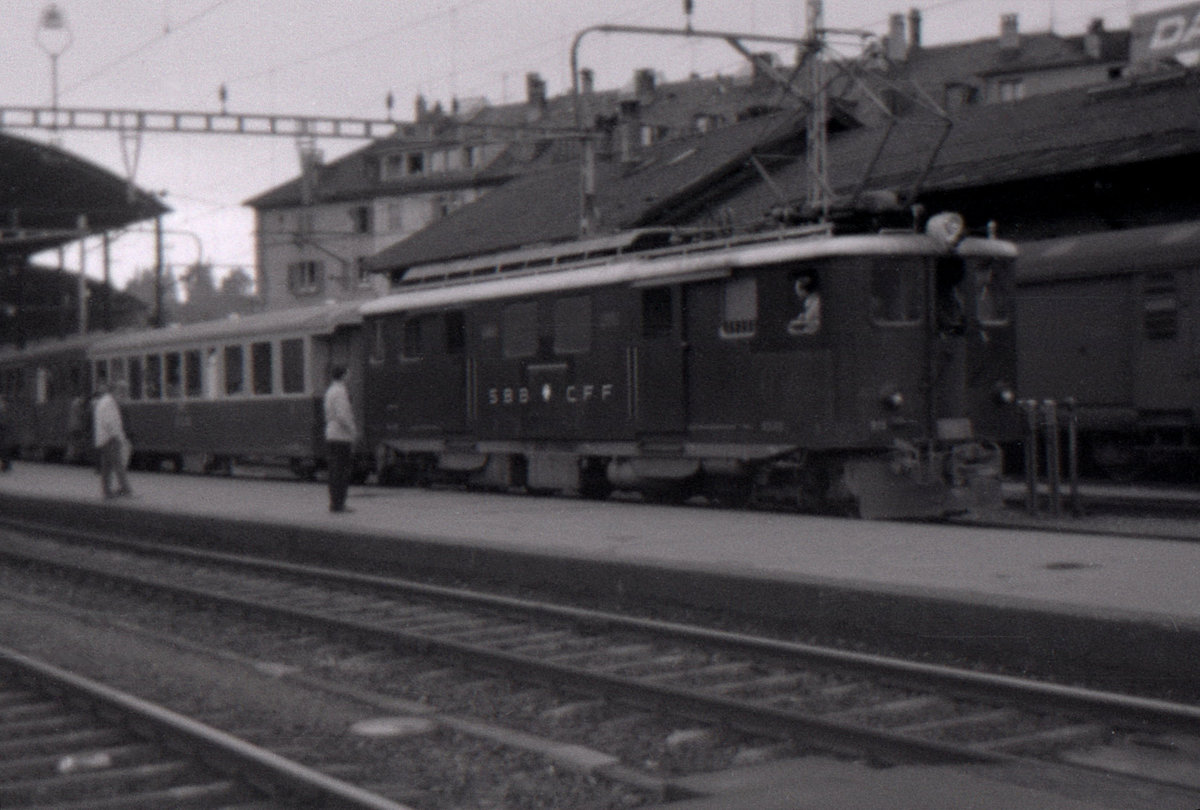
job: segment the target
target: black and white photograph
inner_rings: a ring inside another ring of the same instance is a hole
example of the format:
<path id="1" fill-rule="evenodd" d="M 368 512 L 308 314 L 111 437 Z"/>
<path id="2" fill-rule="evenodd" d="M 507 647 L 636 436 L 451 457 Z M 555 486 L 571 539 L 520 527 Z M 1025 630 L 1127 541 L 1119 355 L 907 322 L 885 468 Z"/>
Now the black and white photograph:
<path id="1" fill-rule="evenodd" d="M 4 6 L 0 93 L 0 807 L 66 810 L 860 810 L 1200 810 L 1200 193 L 1200 0 L 624 0 L 16 0 Z"/>

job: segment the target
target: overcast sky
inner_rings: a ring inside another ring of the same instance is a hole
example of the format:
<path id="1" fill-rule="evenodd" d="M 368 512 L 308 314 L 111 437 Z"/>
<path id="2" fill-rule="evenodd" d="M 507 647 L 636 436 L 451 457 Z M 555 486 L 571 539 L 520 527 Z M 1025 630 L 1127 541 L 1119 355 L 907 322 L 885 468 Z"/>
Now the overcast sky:
<path id="1" fill-rule="evenodd" d="M 59 0 L 71 41 L 58 59 L 59 106 L 218 111 L 220 86 L 226 85 L 230 112 L 385 118 L 387 94 L 394 94 L 396 118 L 411 119 L 416 94 L 448 106 L 452 98 L 486 97 L 492 104 L 522 100 L 527 72 L 541 73 L 552 96 L 570 89 L 569 47 L 576 33 L 587 26 L 605 23 L 682 28 L 685 21 L 681 0 L 168 0 Z M 297 145 L 288 137 L 146 134 L 137 157 L 134 181 L 143 189 L 163 192 L 175 213 L 166 220 L 169 263 L 187 264 L 202 256 L 223 270 L 237 264 L 253 271 L 253 217 L 242 201 L 297 176 Z M 925 44 L 996 36 L 1001 13 L 1018 13 L 1021 30 L 1080 34 L 1092 18 L 1102 17 L 1109 28 L 1127 27 L 1130 15 L 1182 4 L 1172 0 L 825 0 L 825 26 L 885 31 L 888 13 L 921 8 Z M 596 34 L 583 41 L 579 63 L 594 70 L 598 89 L 628 85 L 635 68 L 650 67 L 667 79 L 742 70 L 742 59 L 725 44 Z M 12 0 L 4 4 L 5 24 L 0 30 L 0 61 L 6 73 L 0 84 L 0 106 L 50 105 L 52 61 L 43 48 L 63 44 L 37 34 L 46 1 Z M 805 0 L 693 0 L 695 28 L 790 36 L 804 35 Z M 116 133 L 60 132 L 61 146 L 124 176 L 135 154 Z M 114 245 L 114 281 L 119 285 L 137 269 L 154 263 L 150 240 L 126 235 Z M 319 143 L 329 159 L 361 146 L 363 142 L 325 140 Z M 20 137 L 46 140 L 51 132 L 12 129 Z M 99 261 L 93 250 L 88 272 L 99 276 Z M 77 267 L 77 248 L 68 249 L 68 267 Z"/>

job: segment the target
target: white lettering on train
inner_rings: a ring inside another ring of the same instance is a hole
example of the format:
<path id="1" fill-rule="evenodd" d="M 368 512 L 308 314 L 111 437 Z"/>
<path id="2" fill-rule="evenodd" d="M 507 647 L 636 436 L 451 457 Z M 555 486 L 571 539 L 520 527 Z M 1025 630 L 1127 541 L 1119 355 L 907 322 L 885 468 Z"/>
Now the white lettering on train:
<path id="1" fill-rule="evenodd" d="M 615 396 L 615 389 L 613 383 L 579 383 L 565 386 L 562 398 L 567 404 L 578 405 L 594 401 L 607 402 Z M 527 405 L 534 399 L 534 395 L 528 387 L 492 387 L 487 389 L 486 396 L 487 404 L 491 406 L 504 406 Z M 554 389 L 549 383 L 544 383 L 536 394 L 543 403 L 550 403 L 554 398 Z"/>

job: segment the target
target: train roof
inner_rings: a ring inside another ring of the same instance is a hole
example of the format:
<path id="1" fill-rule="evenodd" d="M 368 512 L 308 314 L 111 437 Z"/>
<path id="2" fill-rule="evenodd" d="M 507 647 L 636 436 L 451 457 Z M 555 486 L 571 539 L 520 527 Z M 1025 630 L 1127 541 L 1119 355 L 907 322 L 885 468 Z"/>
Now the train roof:
<path id="1" fill-rule="evenodd" d="M 1021 244 L 1017 278 L 1020 284 L 1088 276 L 1132 274 L 1150 270 L 1196 264 L 1200 259 L 1200 220 L 1172 224 L 1068 236 Z"/>
<path id="2" fill-rule="evenodd" d="M 911 231 L 834 236 L 827 225 L 812 225 L 701 242 L 677 244 L 636 252 L 588 253 L 586 246 L 600 244 L 595 240 L 543 250 L 519 251 L 414 268 L 398 286 L 398 291 L 360 305 L 364 316 L 468 302 L 617 284 L 647 286 L 727 277 L 733 270 L 788 261 L 857 255 L 940 255 L 947 251 L 945 243 L 935 237 Z M 959 254 L 1015 258 L 1017 249 L 1012 243 L 993 239 L 967 238 L 958 245 Z M 644 239 L 666 231 L 632 231 Z"/>
<path id="3" fill-rule="evenodd" d="M 328 334 L 343 326 L 352 326 L 362 321 L 356 303 L 339 303 L 273 311 L 245 316 L 232 316 L 219 320 L 104 336 L 96 340 L 92 348 L 93 352 L 102 353 L 154 348 L 257 336 L 313 334 Z"/>
<path id="4" fill-rule="evenodd" d="M 0 362 L 11 360 L 15 358 L 25 359 L 50 356 L 84 350 L 95 338 L 94 334 L 84 335 L 74 334 L 59 338 L 50 338 L 31 342 L 20 348 L 11 345 L 0 348 Z"/>

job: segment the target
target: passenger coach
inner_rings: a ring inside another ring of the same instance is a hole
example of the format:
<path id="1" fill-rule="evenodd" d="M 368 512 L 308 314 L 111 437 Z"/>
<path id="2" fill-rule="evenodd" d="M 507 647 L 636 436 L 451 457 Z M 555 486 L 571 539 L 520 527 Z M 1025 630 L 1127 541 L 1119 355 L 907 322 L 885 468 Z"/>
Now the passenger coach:
<path id="1" fill-rule="evenodd" d="M 134 447 L 134 464 L 147 468 L 169 467 L 229 471 L 236 461 L 288 465 L 299 475 L 311 476 L 323 462 L 323 420 L 321 399 L 331 365 L 338 363 L 353 368 L 361 364 L 358 336 L 360 318 L 355 305 L 333 305 L 281 311 L 99 338 L 90 348 L 93 380 L 114 383 L 119 391 L 127 429 Z"/>
<path id="2" fill-rule="evenodd" d="M 368 442 L 378 450 L 381 478 L 408 483 L 447 478 L 484 486 L 576 491 L 597 498 L 619 488 L 639 491 L 652 498 L 679 500 L 700 494 L 725 502 L 780 501 L 805 507 L 852 509 L 866 516 L 937 514 L 998 494 L 999 451 L 993 442 L 1014 436 L 1015 339 L 1012 300 L 1014 247 L 1000 240 L 966 237 L 959 218 L 941 214 L 921 233 L 912 230 L 837 236 L 824 224 L 727 239 L 689 241 L 674 230 L 644 230 L 591 241 L 408 269 L 394 284 L 395 293 L 363 305 Z"/>

